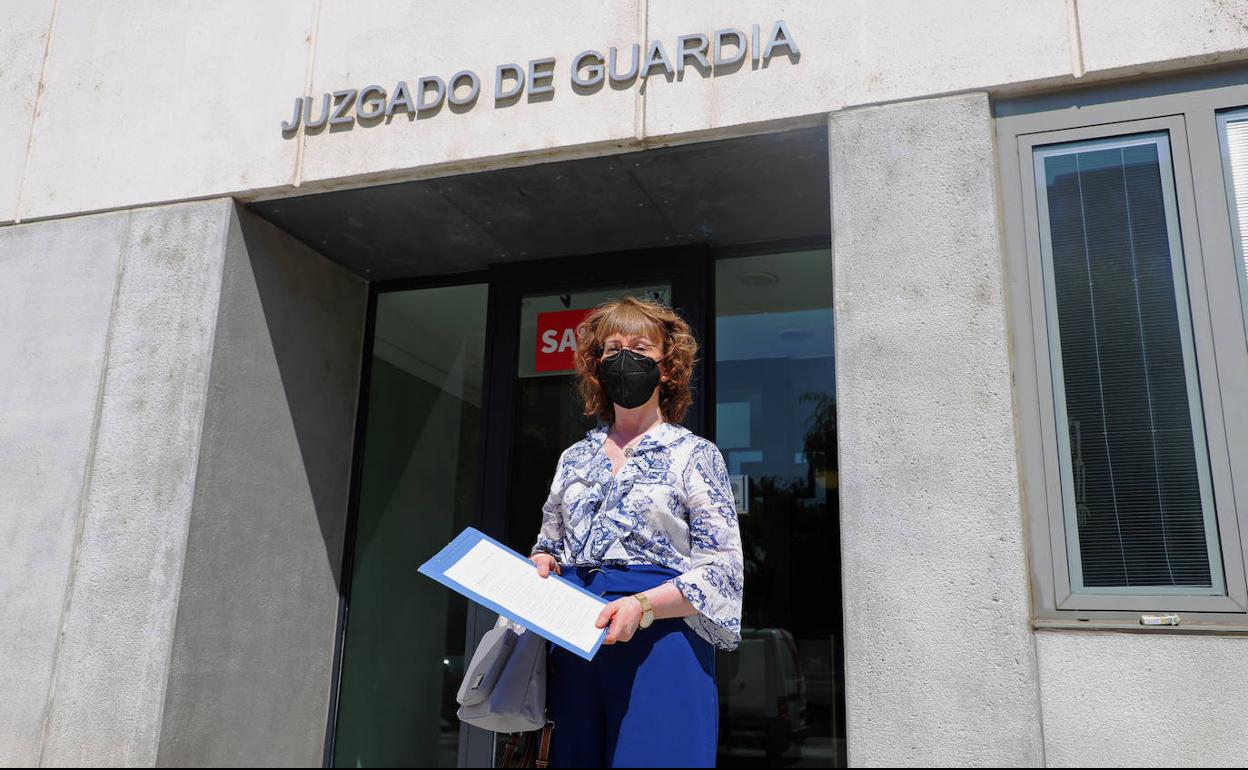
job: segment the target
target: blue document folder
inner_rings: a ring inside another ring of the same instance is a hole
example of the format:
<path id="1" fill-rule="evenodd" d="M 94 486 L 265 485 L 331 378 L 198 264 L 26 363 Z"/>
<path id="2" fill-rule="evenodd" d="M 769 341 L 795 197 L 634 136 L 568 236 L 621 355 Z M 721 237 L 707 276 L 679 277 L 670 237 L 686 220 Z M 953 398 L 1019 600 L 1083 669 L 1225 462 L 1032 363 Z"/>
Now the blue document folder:
<path id="1" fill-rule="evenodd" d="M 525 564 L 528 569 L 537 570 L 531 560 L 510 549 L 470 526 L 419 568 L 419 572 L 499 614 L 515 622 L 587 660 L 592 659 L 609 630 L 605 628 L 600 630 L 592 647 L 585 649 L 549 630 L 533 619 L 489 599 L 450 577 L 447 572 L 475 547 L 483 541 L 491 543 Z M 603 607 L 609 602 L 552 572 L 546 580 L 558 580 L 595 601 Z"/>

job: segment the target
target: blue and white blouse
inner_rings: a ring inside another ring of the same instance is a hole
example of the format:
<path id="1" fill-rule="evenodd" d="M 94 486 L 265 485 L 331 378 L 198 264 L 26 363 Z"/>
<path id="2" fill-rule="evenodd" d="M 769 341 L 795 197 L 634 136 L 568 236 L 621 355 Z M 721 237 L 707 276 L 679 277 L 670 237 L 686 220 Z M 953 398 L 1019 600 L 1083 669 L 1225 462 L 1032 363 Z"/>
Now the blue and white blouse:
<path id="1" fill-rule="evenodd" d="M 564 566 L 601 566 L 605 564 L 654 564 L 682 573 L 671 580 L 699 613 L 685 618 L 692 630 L 719 649 L 732 650 L 739 644 L 744 573 L 742 549 L 736 511 L 725 461 L 715 444 L 676 424 L 661 422 L 644 435 L 615 477 L 604 445 L 610 426 L 599 425 L 562 453 L 543 512 L 543 524 L 532 553 L 551 553 Z"/>

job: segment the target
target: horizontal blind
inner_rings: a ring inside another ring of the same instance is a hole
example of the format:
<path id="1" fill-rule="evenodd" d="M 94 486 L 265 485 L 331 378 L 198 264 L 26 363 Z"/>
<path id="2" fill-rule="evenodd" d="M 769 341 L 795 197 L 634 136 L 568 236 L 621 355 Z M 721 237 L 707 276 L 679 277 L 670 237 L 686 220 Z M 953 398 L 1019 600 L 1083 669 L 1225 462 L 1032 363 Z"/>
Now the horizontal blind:
<path id="1" fill-rule="evenodd" d="M 1234 246 L 1238 269 L 1246 336 L 1248 338 L 1248 247 L 1244 244 L 1248 236 L 1248 110 L 1241 109 L 1219 116 L 1223 156 L 1234 239 Z"/>
<path id="2" fill-rule="evenodd" d="M 1177 251 L 1177 215 L 1164 135 L 1037 148 L 1037 183 L 1045 245 L 1049 340 L 1053 363 L 1056 413 L 1066 432 L 1059 439 L 1072 589 L 1077 592 L 1176 593 L 1181 586 L 1203 594 L 1221 592 L 1223 583 L 1217 547 L 1209 548 L 1216 530 L 1181 256 Z"/>

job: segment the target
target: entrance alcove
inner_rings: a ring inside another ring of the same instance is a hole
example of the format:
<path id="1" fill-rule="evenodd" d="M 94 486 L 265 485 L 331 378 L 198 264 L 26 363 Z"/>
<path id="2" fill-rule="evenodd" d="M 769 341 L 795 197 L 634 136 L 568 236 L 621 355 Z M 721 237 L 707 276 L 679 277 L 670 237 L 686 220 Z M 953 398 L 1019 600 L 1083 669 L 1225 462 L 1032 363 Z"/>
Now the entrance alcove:
<path id="1" fill-rule="evenodd" d="M 550 339 L 563 339 L 569 319 L 607 298 L 631 292 L 670 303 L 691 323 L 701 347 L 687 426 L 719 444 L 734 484 L 747 563 L 742 645 L 718 656 L 722 766 L 751 765 L 764 758 L 789 767 L 845 764 L 827 129 L 821 124 L 753 135 L 253 202 L 247 208 L 370 283 L 369 316 L 341 592 L 345 603 L 327 737 L 327 762 L 336 765 L 486 766 L 494 754 L 492 735 L 458 725 L 454 699 L 467 655 L 494 618 L 418 574 L 414 569 L 465 526 L 473 525 L 528 554 L 559 453 L 596 423 L 579 410 L 572 376 Z"/>

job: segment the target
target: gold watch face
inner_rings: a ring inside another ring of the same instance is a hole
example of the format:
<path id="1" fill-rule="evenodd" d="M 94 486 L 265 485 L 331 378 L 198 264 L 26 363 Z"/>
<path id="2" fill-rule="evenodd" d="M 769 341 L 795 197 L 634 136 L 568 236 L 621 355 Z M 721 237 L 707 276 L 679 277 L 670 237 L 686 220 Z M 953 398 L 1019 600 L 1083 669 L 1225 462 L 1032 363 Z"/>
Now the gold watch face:
<path id="1" fill-rule="evenodd" d="M 649 627 L 653 624 L 654 616 L 653 611 L 647 611 L 642 614 L 640 622 L 640 628 L 644 629 Z"/>

